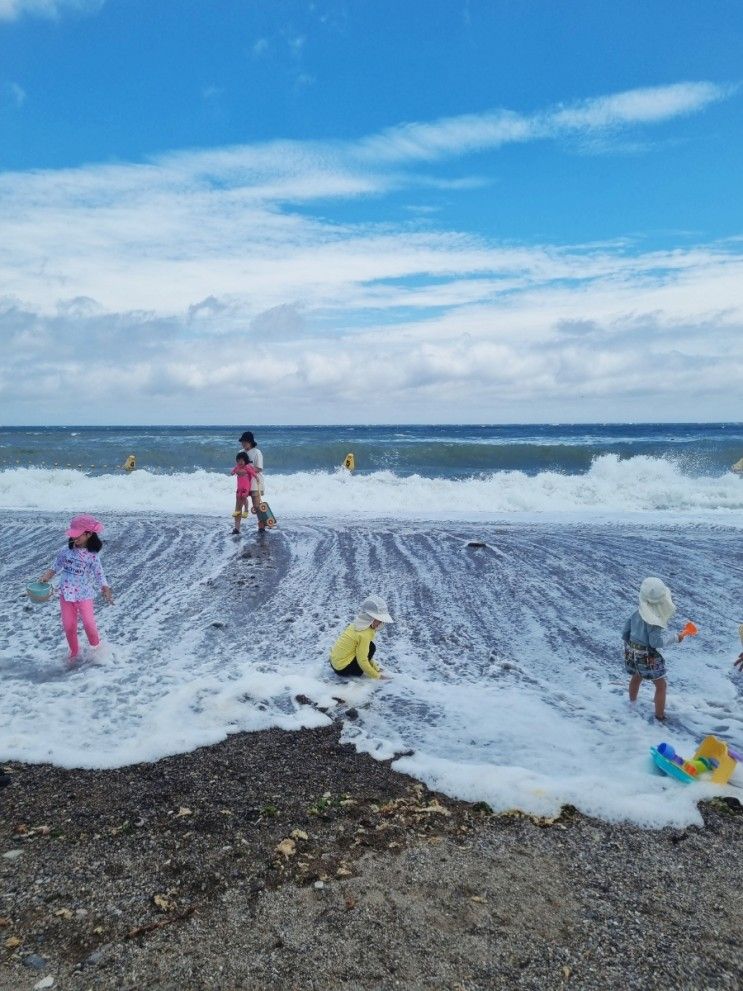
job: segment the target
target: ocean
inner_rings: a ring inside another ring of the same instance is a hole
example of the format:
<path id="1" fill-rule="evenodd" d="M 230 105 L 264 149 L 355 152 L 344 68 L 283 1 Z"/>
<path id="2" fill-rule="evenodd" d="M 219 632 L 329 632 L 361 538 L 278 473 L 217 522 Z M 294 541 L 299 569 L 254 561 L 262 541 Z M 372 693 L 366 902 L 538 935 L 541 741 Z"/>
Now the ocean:
<path id="1" fill-rule="evenodd" d="M 292 730 L 340 719 L 345 740 L 455 797 L 548 815 L 567 802 L 589 814 L 651 826 L 701 822 L 696 802 L 722 790 L 700 781 L 688 787 L 652 772 L 647 748 L 665 739 L 687 754 L 707 732 L 743 745 L 743 676 L 732 670 L 743 613 L 743 479 L 729 469 L 743 454 L 743 425 L 410 426 L 263 427 L 247 424 L 234 427 L 131 427 L 5 428 L 0 431 L 0 758 L 106 768 L 188 751 L 239 731 L 277 726 Z M 102 560 L 117 599 L 113 607 L 96 606 L 106 651 L 68 671 L 56 604 L 31 605 L 23 586 L 50 565 L 71 514 L 96 512 L 106 525 Z M 669 723 L 661 728 L 652 721 L 652 688 L 644 685 L 634 709 L 627 703 L 620 634 L 643 577 L 661 576 L 673 589 L 679 625 L 689 617 L 701 627 L 699 636 L 669 650 Z M 330 672 L 326 654 L 364 596 L 371 591 L 386 596 L 395 622 L 378 635 L 378 657 L 390 681 L 345 683 Z M 235 481 L 229 475 L 243 427 L 254 429 L 265 459 L 267 495 L 280 526 L 259 539 L 249 519 L 240 538 L 230 536 Z M 135 453 L 138 469 L 128 474 L 118 466 Z M 349 451 L 357 458 L 355 473 L 340 467 Z"/>

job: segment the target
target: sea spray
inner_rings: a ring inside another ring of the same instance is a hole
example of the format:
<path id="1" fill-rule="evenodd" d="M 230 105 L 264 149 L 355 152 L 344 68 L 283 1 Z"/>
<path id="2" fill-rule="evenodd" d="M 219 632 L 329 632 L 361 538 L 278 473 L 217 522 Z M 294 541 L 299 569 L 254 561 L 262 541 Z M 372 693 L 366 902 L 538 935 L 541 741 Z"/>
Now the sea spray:
<path id="1" fill-rule="evenodd" d="M 625 459 L 611 453 L 595 458 L 586 472 L 574 474 L 546 470 L 531 476 L 518 471 L 482 473 L 461 478 L 402 475 L 389 470 L 357 475 L 342 470 L 284 473 L 266 471 L 267 492 L 273 508 L 280 518 L 313 516 L 367 518 L 409 517 L 441 520 L 513 514 L 576 513 L 655 513 L 740 515 L 743 508 L 743 477 L 728 472 L 715 475 L 688 474 L 672 460 L 642 456 Z M 95 512 L 173 512 L 224 516 L 234 495 L 234 481 L 228 474 L 203 471 L 156 473 L 143 469 L 127 474 L 92 474 L 73 469 L 15 468 L 0 472 L 0 509 L 76 512 L 82 507 Z"/>

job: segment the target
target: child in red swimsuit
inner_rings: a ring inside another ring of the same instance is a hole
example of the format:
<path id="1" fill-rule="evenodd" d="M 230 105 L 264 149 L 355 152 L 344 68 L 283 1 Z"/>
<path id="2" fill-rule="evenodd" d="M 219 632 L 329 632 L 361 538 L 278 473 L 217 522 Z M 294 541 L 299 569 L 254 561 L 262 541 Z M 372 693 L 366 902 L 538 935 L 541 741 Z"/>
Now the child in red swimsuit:
<path id="1" fill-rule="evenodd" d="M 247 516 L 246 506 L 250 496 L 250 491 L 253 480 L 257 478 L 257 473 L 251 464 L 247 452 L 241 451 L 236 456 L 236 463 L 230 474 L 237 476 L 237 483 L 235 509 L 233 514 L 234 522 L 233 535 L 239 535 L 243 516 Z"/>

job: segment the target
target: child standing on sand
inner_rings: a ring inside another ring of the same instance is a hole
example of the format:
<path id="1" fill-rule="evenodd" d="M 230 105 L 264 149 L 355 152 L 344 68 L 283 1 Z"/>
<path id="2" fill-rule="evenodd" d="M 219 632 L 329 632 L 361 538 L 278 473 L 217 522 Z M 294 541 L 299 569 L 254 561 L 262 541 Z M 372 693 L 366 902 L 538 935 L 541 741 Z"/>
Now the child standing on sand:
<path id="1" fill-rule="evenodd" d="M 53 567 L 44 573 L 38 581 L 47 582 L 57 574 L 61 575 L 59 593 L 62 624 L 70 650 L 69 658 L 73 661 L 79 657 L 78 618 L 81 618 L 90 646 L 96 648 L 100 643 L 93 608 L 93 599 L 99 589 L 106 603 L 113 604 L 113 595 L 105 576 L 98 555 L 103 545 L 98 535 L 103 529 L 103 524 L 87 513 L 73 518 L 67 531 L 68 543 L 58 552 Z"/>
<path id="2" fill-rule="evenodd" d="M 246 508 L 252 482 L 257 478 L 257 473 L 250 463 L 249 456 L 244 450 L 236 454 L 236 463 L 230 474 L 237 476 L 237 483 L 235 509 L 233 516 L 234 520 L 233 535 L 239 535 L 243 515 L 247 515 Z"/>
<path id="3" fill-rule="evenodd" d="M 665 661 L 659 649 L 681 642 L 686 636 L 695 635 L 697 631 L 695 626 L 689 622 L 679 633 L 665 632 L 668 623 L 676 611 L 669 588 L 658 577 L 648 577 L 642 582 L 639 592 L 639 607 L 625 622 L 622 634 L 624 645 L 625 669 L 630 676 L 629 689 L 629 700 L 634 703 L 638 696 L 640 686 L 643 680 L 652 680 L 655 685 L 654 707 L 656 720 L 665 720 L 665 707 L 667 686 Z"/>
<path id="4" fill-rule="evenodd" d="M 246 431 L 240 436 L 239 441 L 251 464 L 256 474 L 250 485 L 250 496 L 255 513 L 258 514 L 258 508 L 261 502 L 264 490 L 263 461 L 263 455 L 256 443 L 254 435 L 251 431 Z M 258 530 L 263 531 L 267 528 L 258 515 Z"/>
<path id="5" fill-rule="evenodd" d="M 387 678 L 373 660 L 376 647 L 374 640 L 376 633 L 384 624 L 393 622 L 384 599 L 377 596 L 370 596 L 364 600 L 355 619 L 339 636 L 330 653 L 330 662 L 334 671 L 342 677 L 367 676 L 376 679 Z"/>

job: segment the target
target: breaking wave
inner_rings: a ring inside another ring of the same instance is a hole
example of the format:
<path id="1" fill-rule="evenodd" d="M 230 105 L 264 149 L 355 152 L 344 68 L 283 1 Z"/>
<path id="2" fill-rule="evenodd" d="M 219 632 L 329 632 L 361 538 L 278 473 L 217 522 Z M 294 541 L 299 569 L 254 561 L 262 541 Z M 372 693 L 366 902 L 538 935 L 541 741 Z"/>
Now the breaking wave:
<path id="1" fill-rule="evenodd" d="M 691 475 L 673 460 L 643 456 L 621 459 L 613 453 L 594 458 L 588 470 L 582 473 L 501 471 L 477 474 L 462 478 L 430 478 L 415 474 L 403 475 L 384 470 L 357 476 L 342 470 L 267 474 L 267 497 L 279 517 L 410 518 L 446 520 L 476 515 L 490 517 L 510 514 L 581 513 L 736 513 L 743 509 L 743 478 L 731 472 L 715 475 Z M 74 469 L 14 468 L 0 472 L 0 508 L 13 510 L 72 511 L 84 508 L 100 512 L 170 512 L 219 516 L 231 510 L 235 482 L 229 475 L 201 470 L 163 474 L 141 470 L 128 474 L 90 474 Z"/>

